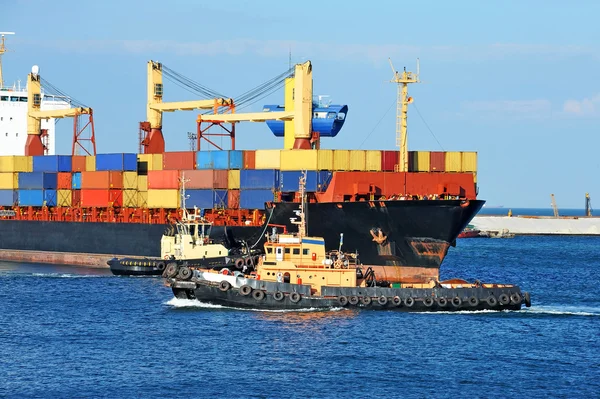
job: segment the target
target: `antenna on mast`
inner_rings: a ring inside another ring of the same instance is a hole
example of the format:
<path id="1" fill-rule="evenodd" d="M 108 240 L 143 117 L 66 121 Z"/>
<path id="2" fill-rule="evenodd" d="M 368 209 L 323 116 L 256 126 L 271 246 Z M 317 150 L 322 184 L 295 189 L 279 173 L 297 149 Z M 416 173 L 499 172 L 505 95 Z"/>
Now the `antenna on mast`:
<path id="1" fill-rule="evenodd" d="M 5 46 L 5 35 L 13 35 L 16 33 L 14 32 L 0 32 L 1 37 L 0 42 L 0 87 L 1 89 L 4 85 L 2 70 L 2 55 L 6 52 L 8 51 Z"/>
<path id="2" fill-rule="evenodd" d="M 399 163 L 395 167 L 395 171 L 408 172 L 407 126 L 407 118 L 408 104 L 413 102 L 413 98 L 408 96 L 408 84 L 413 83 L 419 83 L 420 63 L 417 57 L 417 73 L 407 72 L 405 66 L 402 73 L 398 72 L 394 67 L 390 57 L 388 59 L 394 75 L 393 79 L 389 82 L 397 83 L 398 87 L 397 92 L 396 132 L 396 144 L 399 148 Z"/>

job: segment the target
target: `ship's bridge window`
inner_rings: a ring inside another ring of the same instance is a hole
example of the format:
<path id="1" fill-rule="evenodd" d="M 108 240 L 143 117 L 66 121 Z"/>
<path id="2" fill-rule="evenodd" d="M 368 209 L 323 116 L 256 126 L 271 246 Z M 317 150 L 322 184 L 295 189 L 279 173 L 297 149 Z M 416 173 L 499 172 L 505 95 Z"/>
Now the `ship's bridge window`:
<path id="1" fill-rule="evenodd" d="M 267 247 L 267 252 L 268 254 L 272 254 L 273 250 L 273 248 L 271 247 Z"/>
<path id="2" fill-rule="evenodd" d="M 193 236 L 195 235 L 196 226 L 193 226 L 193 225 L 189 227 L 190 235 Z"/>
<path id="3" fill-rule="evenodd" d="M 327 118 L 327 112 L 315 112 L 314 114 L 314 118 L 318 118 L 323 119 Z"/>
<path id="4" fill-rule="evenodd" d="M 10 99 L 11 102 L 18 102 L 18 97 L 14 96 L 11 96 Z"/>
<path id="5" fill-rule="evenodd" d="M 303 250 L 303 255 L 308 255 L 309 253 L 309 249 L 305 248 Z"/>
<path id="6" fill-rule="evenodd" d="M 9 99 L 9 97 L 7 96 L 0 96 L 0 101 L 8 101 Z"/>
<path id="7" fill-rule="evenodd" d="M 336 112 L 328 112 L 327 115 L 327 119 L 335 119 L 336 117 Z"/>
<path id="8" fill-rule="evenodd" d="M 300 249 L 298 248 L 293 248 L 293 255 L 299 255 L 300 253 Z"/>
<path id="9" fill-rule="evenodd" d="M 337 118 L 335 119 L 340 120 L 344 120 L 345 118 L 345 113 L 340 112 L 337 114 Z"/>
<path id="10" fill-rule="evenodd" d="M 22 102 L 27 102 L 27 97 L 19 97 L 19 101 Z"/>

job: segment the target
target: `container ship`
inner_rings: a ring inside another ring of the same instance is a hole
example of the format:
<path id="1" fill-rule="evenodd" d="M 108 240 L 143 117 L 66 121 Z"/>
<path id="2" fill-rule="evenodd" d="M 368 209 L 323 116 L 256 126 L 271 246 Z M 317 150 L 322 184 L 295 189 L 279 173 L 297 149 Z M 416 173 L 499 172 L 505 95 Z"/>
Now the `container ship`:
<path id="1" fill-rule="evenodd" d="M 253 246 L 262 245 L 267 224 L 291 226 L 299 203 L 298 182 L 301 171 L 306 171 L 308 233 L 320 236 L 337 247 L 341 232 L 347 237 L 343 247 L 358 252 L 364 264 L 408 266 L 415 276 L 436 274 L 449 248 L 485 202 L 477 199 L 476 170 L 477 156 L 476 152 L 447 152 L 407 151 L 407 143 L 408 84 L 418 82 L 418 73 L 394 71 L 393 82 L 398 85 L 397 141 L 400 150 L 333 150 L 320 148 L 321 138 L 337 136 L 345 123 L 348 107 L 314 101 L 312 90 L 312 65 L 308 62 L 297 65 L 263 88 L 272 88 L 273 82 L 284 85 L 284 106 L 265 105 L 262 112 L 240 113 L 235 109 L 265 91 L 254 90 L 255 95 L 231 99 L 210 91 L 208 100 L 163 102 L 163 75 L 196 88 L 201 87 L 158 62 L 150 61 L 147 66 L 148 80 L 147 120 L 139 125 L 140 148 L 137 153 L 96 154 L 92 109 L 82 105 L 77 108 L 69 97 L 60 97 L 67 106 L 50 109 L 51 89 L 57 89 L 42 79 L 36 66 L 28 76 L 26 89 L 5 86 L 0 78 L 0 196 L 0 258 L 12 260 L 100 265 L 115 256 L 160 257 L 160 238 L 167 227 L 181 218 L 181 180 L 185 180 L 188 208 L 197 208 L 213 225 L 212 234 L 215 239 L 245 241 Z M 162 113 L 178 110 L 200 110 L 197 121 L 197 151 L 167 152 L 162 134 Z M 283 149 L 235 150 L 235 125 L 245 121 L 261 122 L 283 141 Z M 54 155 L 53 118 L 74 117 L 73 150 L 71 155 Z M 231 149 L 226 150 L 214 145 L 215 128 L 231 140 Z M 201 149 L 201 143 L 210 143 L 211 149 Z M 84 136 L 82 127 L 92 126 Z M 5 50 L 2 37 L 0 57 Z"/>

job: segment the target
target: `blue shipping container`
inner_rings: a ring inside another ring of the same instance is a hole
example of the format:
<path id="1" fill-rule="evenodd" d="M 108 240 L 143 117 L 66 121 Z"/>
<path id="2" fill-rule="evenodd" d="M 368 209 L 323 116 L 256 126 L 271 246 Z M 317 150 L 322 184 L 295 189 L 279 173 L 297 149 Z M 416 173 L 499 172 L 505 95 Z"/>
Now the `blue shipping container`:
<path id="1" fill-rule="evenodd" d="M 137 155 L 129 153 L 118 153 L 114 154 L 96 154 L 96 171 L 137 171 Z"/>
<path id="2" fill-rule="evenodd" d="M 0 190 L 0 206 L 13 206 L 18 200 L 18 195 L 16 190 Z"/>
<path id="3" fill-rule="evenodd" d="M 240 209 L 264 209 L 265 202 L 272 202 L 274 199 L 274 193 L 270 190 L 240 190 Z"/>
<path id="4" fill-rule="evenodd" d="M 198 151 L 196 157 L 196 169 L 229 169 L 229 155 L 230 151 Z"/>
<path id="5" fill-rule="evenodd" d="M 43 206 L 44 198 L 44 191 L 40 189 L 34 190 L 26 190 L 20 189 L 18 195 L 18 202 L 20 206 L 32 206 L 39 207 Z"/>
<path id="6" fill-rule="evenodd" d="M 299 180 L 302 173 L 301 171 L 281 171 L 280 182 L 281 191 L 286 192 L 299 192 Z M 318 184 L 318 179 L 319 175 L 317 171 L 307 171 L 306 176 L 306 181 L 305 188 L 307 192 L 317 192 Z"/>
<path id="7" fill-rule="evenodd" d="M 196 168 L 199 169 L 212 169 L 211 151 L 198 151 L 196 155 Z"/>
<path id="8" fill-rule="evenodd" d="M 48 206 L 56 206 L 57 202 L 57 191 L 55 190 L 44 190 L 44 197 L 45 205 Z"/>
<path id="9" fill-rule="evenodd" d="M 317 191 L 319 192 L 323 192 L 327 191 L 327 189 L 332 178 L 333 174 L 333 172 L 326 170 L 322 170 L 324 171 L 319 171 L 318 182 L 318 186 Z"/>
<path id="10" fill-rule="evenodd" d="M 72 189 L 81 189 L 81 174 L 80 172 L 76 172 L 72 174 Z"/>
<path id="11" fill-rule="evenodd" d="M 228 190 L 214 190 L 214 200 L 213 204 L 215 208 L 227 208 L 228 206 Z"/>
<path id="12" fill-rule="evenodd" d="M 72 161 L 71 156 L 55 155 L 50 156 L 33 156 L 33 172 L 70 172 L 72 168 Z"/>
<path id="13" fill-rule="evenodd" d="M 255 170 L 245 169 L 240 171 L 240 189 L 279 189 L 279 170 Z"/>
<path id="14" fill-rule="evenodd" d="M 240 150 L 231 150 L 233 151 L 229 151 L 229 169 L 242 169 L 243 167 L 243 152 Z"/>
<path id="15" fill-rule="evenodd" d="M 186 190 L 186 194 L 188 197 L 186 200 L 186 208 L 191 209 L 195 206 L 201 209 L 226 208 L 228 203 L 228 195 L 227 190 L 196 189 L 198 190 Z"/>
<path id="16" fill-rule="evenodd" d="M 27 190 L 44 189 L 57 189 L 57 173 L 33 172 L 22 172 L 18 174 L 18 178 L 19 188 Z"/>

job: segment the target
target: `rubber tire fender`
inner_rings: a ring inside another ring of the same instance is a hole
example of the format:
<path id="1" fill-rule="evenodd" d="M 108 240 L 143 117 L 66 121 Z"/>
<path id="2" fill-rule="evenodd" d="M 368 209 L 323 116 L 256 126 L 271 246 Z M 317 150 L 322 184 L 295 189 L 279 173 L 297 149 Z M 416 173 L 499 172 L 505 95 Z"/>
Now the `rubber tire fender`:
<path id="1" fill-rule="evenodd" d="M 179 268 L 178 267 L 177 263 L 173 262 L 172 262 L 168 264 L 165 270 L 165 273 L 168 278 L 173 278 L 176 276 L 177 276 Z"/>
<path id="2" fill-rule="evenodd" d="M 499 296 L 499 303 L 502 305 L 507 305 L 510 303 L 510 299 L 508 295 L 505 293 L 504 293 Z"/>
<path id="3" fill-rule="evenodd" d="M 498 302 L 498 301 L 494 295 L 491 295 L 487 297 L 486 301 L 490 307 L 494 307 L 497 306 Z"/>
<path id="4" fill-rule="evenodd" d="M 252 256 L 247 256 L 249 257 L 246 257 L 244 261 L 245 261 L 246 266 L 254 266 L 254 260 Z"/>
<path id="5" fill-rule="evenodd" d="M 242 285 L 239 289 L 239 291 L 240 295 L 245 296 L 251 295 L 252 289 L 249 285 Z"/>
<path id="6" fill-rule="evenodd" d="M 388 301 L 388 299 L 387 297 L 382 295 L 383 296 L 378 297 L 377 301 L 379 305 L 383 306 L 387 305 Z"/>
<path id="7" fill-rule="evenodd" d="M 255 300 L 260 301 L 262 301 L 265 297 L 265 295 L 264 291 L 260 290 L 255 290 L 252 294 L 252 296 Z"/>
<path id="8" fill-rule="evenodd" d="M 231 287 L 231 285 L 228 281 L 224 280 L 219 283 L 219 290 L 223 292 L 224 292 L 228 291 Z"/>
<path id="9" fill-rule="evenodd" d="M 440 307 L 446 307 L 448 302 L 446 298 L 442 297 L 440 297 L 436 299 L 437 305 Z"/>
<path id="10" fill-rule="evenodd" d="M 302 299 L 301 294 L 297 293 L 298 292 L 294 292 L 290 294 L 290 301 L 293 303 L 297 303 Z"/>
<path id="11" fill-rule="evenodd" d="M 348 303 L 353 306 L 358 304 L 359 300 L 360 299 L 356 296 L 350 296 L 348 299 Z"/>
<path id="12" fill-rule="evenodd" d="M 404 300 L 404 302 L 405 306 L 409 307 L 409 308 L 413 306 L 415 302 L 413 298 L 411 297 L 409 297 Z"/>
<path id="13" fill-rule="evenodd" d="M 244 260 L 240 258 L 238 258 L 237 260 L 236 258 L 234 265 L 235 263 L 235 268 L 239 270 L 242 270 L 244 265 Z"/>
<path id="14" fill-rule="evenodd" d="M 423 299 L 423 304 L 427 307 L 432 307 L 434 303 L 434 302 L 433 298 L 429 297 L 427 297 Z"/>
<path id="15" fill-rule="evenodd" d="M 178 274 L 177 273 L 178 278 L 185 281 L 185 280 L 189 280 L 193 276 L 193 272 L 192 271 L 189 267 L 185 266 L 184 266 L 180 268 Z"/>
<path id="16" fill-rule="evenodd" d="M 285 297 L 284 293 L 280 291 L 275 291 L 277 292 L 273 293 L 273 299 L 277 301 L 282 301 Z"/>
<path id="17" fill-rule="evenodd" d="M 478 306 L 480 302 L 478 298 L 475 296 L 471 296 L 468 301 L 470 306 L 475 307 L 477 307 Z"/>
<path id="18" fill-rule="evenodd" d="M 459 308 L 462 304 L 462 299 L 459 297 L 457 296 L 453 298 L 451 302 L 452 304 L 455 308 Z"/>
<path id="19" fill-rule="evenodd" d="M 361 299 L 361 303 L 366 306 L 369 306 L 372 302 L 372 298 L 368 296 L 363 296 Z"/>
<path id="20" fill-rule="evenodd" d="M 392 304 L 396 307 L 400 307 L 402 304 L 402 299 L 398 296 L 394 296 L 392 299 Z"/>
<path id="21" fill-rule="evenodd" d="M 511 303 L 515 305 L 520 304 L 522 299 L 520 294 L 516 293 L 513 293 L 510 297 Z"/>
<path id="22" fill-rule="evenodd" d="M 526 307 L 531 307 L 531 300 L 529 292 L 525 292 L 524 294 L 524 298 Z"/>
<path id="23" fill-rule="evenodd" d="M 341 296 L 339 297 L 338 298 L 338 303 L 343 307 L 347 305 L 348 303 L 349 302 L 347 297 L 345 296 Z"/>
<path id="24" fill-rule="evenodd" d="M 165 262 L 160 261 L 160 262 L 157 263 L 156 266 L 157 269 L 162 272 L 163 271 L 165 270 L 166 266 Z"/>

